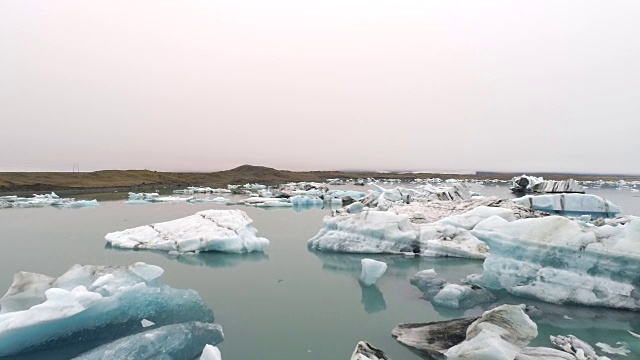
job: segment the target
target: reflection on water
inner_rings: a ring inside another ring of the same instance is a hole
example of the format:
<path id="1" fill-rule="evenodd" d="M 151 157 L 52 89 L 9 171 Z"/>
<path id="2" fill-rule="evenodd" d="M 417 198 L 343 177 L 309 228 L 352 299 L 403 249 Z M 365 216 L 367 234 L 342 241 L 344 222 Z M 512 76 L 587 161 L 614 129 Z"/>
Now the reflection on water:
<path id="1" fill-rule="evenodd" d="M 376 285 L 366 286 L 360 281 L 358 281 L 361 289 L 362 294 L 361 298 L 361 302 L 364 306 L 364 310 L 369 314 L 380 312 L 386 310 L 386 303 L 383 294 L 380 290 Z"/>
<path id="2" fill-rule="evenodd" d="M 267 261 L 269 259 L 268 255 L 262 252 L 242 253 L 203 252 L 197 254 L 193 253 L 177 254 L 170 254 L 166 251 L 154 250 L 138 250 L 124 249 L 112 246 L 111 244 L 107 243 L 104 248 L 111 251 L 121 252 L 142 251 L 158 255 L 170 260 L 176 261 L 182 264 L 193 266 L 203 266 L 215 268 L 226 267 L 234 267 L 243 263 Z"/>

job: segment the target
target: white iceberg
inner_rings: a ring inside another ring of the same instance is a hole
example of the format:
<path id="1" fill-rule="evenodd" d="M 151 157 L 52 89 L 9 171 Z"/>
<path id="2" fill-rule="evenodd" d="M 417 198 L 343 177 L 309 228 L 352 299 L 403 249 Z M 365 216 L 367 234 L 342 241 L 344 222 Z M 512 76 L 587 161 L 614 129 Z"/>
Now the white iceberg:
<path id="1" fill-rule="evenodd" d="M 256 236 L 257 230 L 249 224 L 253 222 L 243 210 L 205 210 L 190 216 L 166 222 L 153 224 L 116 232 L 109 233 L 104 237 L 110 245 L 116 247 L 134 249 L 149 249 L 180 252 L 213 251 L 237 253 L 259 251 L 264 251 L 270 242 L 266 239 Z"/>
<path id="2" fill-rule="evenodd" d="M 200 357 L 199 360 L 220 360 L 222 359 L 220 350 L 217 347 L 210 344 L 206 344 L 204 348 Z"/>
<path id="3" fill-rule="evenodd" d="M 224 336 L 221 327 L 217 324 L 196 322 L 186 322 L 188 323 L 168 325 L 125 337 L 98 347 L 73 359 L 76 360 L 104 360 L 121 359 L 154 360 L 193 359 L 199 355 L 203 347 L 210 343 L 217 344 L 223 341 Z M 220 357 L 205 357 L 205 359 L 220 359 Z"/>
<path id="4" fill-rule="evenodd" d="M 539 211 L 563 213 L 579 213 L 600 214 L 607 217 L 612 217 L 622 212 L 620 208 L 609 201 L 593 194 L 551 194 L 547 195 L 529 195 L 512 200 L 519 204 Z"/>
<path id="5" fill-rule="evenodd" d="M 308 246 L 314 249 L 324 251 L 359 253 L 388 253 L 393 254 L 410 253 L 425 256 L 450 256 L 483 259 L 488 256 L 488 247 L 463 228 L 456 228 L 450 225 L 433 223 L 429 224 L 412 224 L 408 215 L 399 215 L 386 211 L 363 211 L 359 213 L 325 218 L 323 227 L 316 236 L 308 241 Z"/>
<path id="6" fill-rule="evenodd" d="M 127 267 L 75 265 L 59 278 L 52 278 L 41 274 L 17 273 L 13 283 L 0 302 L 0 356 L 4 356 L 70 345 L 80 342 L 114 340 L 140 331 L 142 319 L 150 319 L 160 326 L 191 321 L 213 322 L 213 316 L 196 291 L 174 289 L 163 284 L 158 280 L 164 271 L 159 267 L 142 263 L 137 263 Z"/>
<path id="7" fill-rule="evenodd" d="M 375 284 L 378 279 L 386 272 L 387 268 L 387 264 L 384 262 L 366 258 L 361 260 L 362 269 L 360 277 L 360 281 L 366 286 L 370 286 Z"/>
<path id="8" fill-rule="evenodd" d="M 558 216 L 519 220 L 510 222 L 495 216 L 478 224 L 471 233 L 491 247 L 491 255 L 484 261 L 482 274 L 467 277 L 472 283 L 492 289 L 503 289 L 515 295 L 540 299 L 547 302 L 559 304 L 569 303 L 636 310 L 640 309 L 640 231 L 640 220 L 634 219 L 624 224 L 596 226 L 581 226 L 581 222 Z"/>

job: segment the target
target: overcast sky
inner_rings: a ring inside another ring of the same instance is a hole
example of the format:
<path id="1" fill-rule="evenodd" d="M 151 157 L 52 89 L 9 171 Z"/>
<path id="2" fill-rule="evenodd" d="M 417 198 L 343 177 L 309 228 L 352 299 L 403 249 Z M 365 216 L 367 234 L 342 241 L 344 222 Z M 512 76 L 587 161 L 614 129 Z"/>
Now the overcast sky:
<path id="1" fill-rule="evenodd" d="M 640 174 L 640 1 L 515 1 L 291 0 L 167 1 L 161 0 L 57 1 L 0 0 L 0 170 L 69 170 L 78 162 L 81 170 L 146 168 L 156 170 L 221 170 L 247 163 L 294 170 L 317 169 L 554 171 Z"/>

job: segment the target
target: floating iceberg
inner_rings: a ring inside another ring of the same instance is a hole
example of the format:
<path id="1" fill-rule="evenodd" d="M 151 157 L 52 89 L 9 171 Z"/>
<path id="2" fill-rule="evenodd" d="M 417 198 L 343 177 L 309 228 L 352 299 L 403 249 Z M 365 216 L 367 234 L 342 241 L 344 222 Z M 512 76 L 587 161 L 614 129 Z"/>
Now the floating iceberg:
<path id="1" fill-rule="evenodd" d="M 640 309 L 640 247 L 640 220 L 634 219 L 624 224 L 595 226 L 587 225 L 559 216 L 519 220 L 512 222 L 494 216 L 479 224 L 470 232 L 491 247 L 491 255 L 484 261 L 482 274 L 468 276 L 469 282 L 491 289 L 503 289 L 515 295 L 540 299 L 547 302 L 558 304 L 568 303 L 636 310 Z"/>
<path id="2" fill-rule="evenodd" d="M 604 360 L 609 358 L 595 355 L 590 357 L 583 356 L 591 346 L 574 338 L 575 347 L 568 346 L 562 347 L 558 350 L 545 347 L 528 347 L 529 343 L 538 336 L 537 326 L 527 315 L 523 310 L 523 305 L 503 305 L 485 312 L 480 318 L 470 318 L 421 324 L 401 324 L 392 330 L 392 335 L 400 342 L 424 354 L 436 359 L 459 360 L 467 359 L 482 360 Z M 554 345 L 558 346 L 553 338 Z"/>
<path id="3" fill-rule="evenodd" d="M 250 225 L 252 221 L 245 212 L 238 210 L 206 210 L 187 217 L 171 221 L 143 226 L 107 234 L 105 238 L 111 246 L 132 249 L 150 249 L 181 252 L 214 251 L 239 253 L 243 252 L 264 251 L 270 242 L 266 239 L 256 236 L 257 230 Z"/>
<path id="4" fill-rule="evenodd" d="M 101 360 L 124 359 L 149 360 L 193 359 L 200 355 L 204 346 L 210 346 L 215 349 L 212 354 L 215 354 L 216 347 L 206 344 L 217 344 L 223 341 L 224 337 L 221 326 L 217 324 L 196 322 L 186 322 L 188 323 L 167 325 L 140 333 L 128 336 L 98 347 L 75 358 L 74 360 Z M 204 359 L 221 359 L 209 356 Z"/>
<path id="5" fill-rule="evenodd" d="M 44 275 L 22 272 L 15 275 L 13 283 L 0 302 L 0 356 L 4 356 L 80 344 L 103 343 L 142 331 L 141 321 L 147 318 L 159 326 L 193 321 L 214 322 L 213 314 L 195 291 L 174 289 L 161 283 L 159 279 L 164 271 L 159 267 L 142 263 L 125 267 L 75 265 L 59 278 L 52 278 Z"/>
<path id="6" fill-rule="evenodd" d="M 521 205 L 537 210 L 554 213 L 567 214 L 578 214 L 582 213 L 597 214 L 608 217 L 612 217 L 622 212 L 621 209 L 609 201 L 598 196 L 590 194 L 554 194 L 550 195 L 539 195 L 535 196 L 529 195 L 512 200 Z"/>
<path id="7" fill-rule="evenodd" d="M 379 349 L 364 341 L 359 341 L 351 357 L 351 360 L 390 360 L 384 353 L 383 351 Z"/>
<path id="8" fill-rule="evenodd" d="M 384 262 L 366 258 L 361 260 L 362 270 L 360 277 L 360 281 L 366 286 L 370 286 L 375 284 L 378 279 L 384 274 L 387 269 L 387 264 Z"/>
<path id="9" fill-rule="evenodd" d="M 488 291 L 479 287 L 464 285 L 453 284 L 437 277 L 436 272 L 432 269 L 427 269 L 419 272 L 411 278 L 410 282 L 424 293 L 424 298 L 436 305 L 451 308 L 471 308 L 477 305 L 490 302 L 495 301 L 496 297 Z"/>
<path id="10" fill-rule="evenodd" d="M 326 251 L 357 253 L 388 253 L 393 254 L 410 253 L 425 256 L 450 256 L 483 259 L 488 256 L 488 247 L 464 229 L 444 224 L 421 224 L 415 225 L 411 223 L 408 215 L 399 215 L 385 211 L 364 211 L 359 213 L 325 218 L 323 227 L 317 235 L 308 242 L 309 248 Z"/>
<path id="11" fill-rule="evenodd" d="M 573 179 L 557 181 L 551 180 L 545 180 L 541 177 L 536 177 L 523 175 L 518 177 L 514 177 L 511 181 L 511 189 L 513 192 L 526 193 L 583 193 L 585 192 L 584 188 Z"/>

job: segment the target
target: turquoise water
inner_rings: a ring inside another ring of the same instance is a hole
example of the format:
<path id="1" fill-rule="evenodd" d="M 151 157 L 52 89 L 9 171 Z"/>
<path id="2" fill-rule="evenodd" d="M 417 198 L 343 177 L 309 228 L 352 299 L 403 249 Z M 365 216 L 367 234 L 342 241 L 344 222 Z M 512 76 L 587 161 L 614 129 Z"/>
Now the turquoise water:
<path id="1" fill-rule="evenodd" d="M 223 326 L 226 339 L 220 346 L 224 359 L 314 359 L 348 359 L 358 340 L 366 340 L 381 348 L 394 360 L 419 358 L 391 337 L 391 331 L 397 323 L 434 321 L 481 313 L 483 309 L 473 309 L 466 312 L 436 308 L 420 297 L 420 292 L 408 283 L 409 278 L 420 270 L 433 268 L 446 280 L 457 281 L 468 274 L 481 272 L 482 262 L 460 259 L 408 258 L 397 256 L 370 256 L 318 253 L 307 250 L 306 241 L 316 234 L 328 209 L 314 209 L 298 212 L 287 209 L 264 210 L 252 207 L 219 205 L 214 203 L 127 205 L 121 200 L 102 201 L 100 207 L 88 209 L 71 209 L 41 208 L 0 210 L 0 240 L 3 244 L 0 259 L 0 289 L 8 289 L 15 271 L 28 271 L 58 276 L 74 264 L 126 265 L 139 261 L 161 266 L 165 269 L 164 282 L 174 287 L 196 289 L 213 310 L 218 323 Z M 179 218 L 210 208 L 240 208 L 248 213 L 260 235 L 272 241 L 267 254 L 242 255 L 213 253 L 173 258 L 159 252 L 114 250 L 105 246 L 104 235 L 109 232 Z M 573 333 L 591 342 L 603 341 L 615 346 L 616 341 L 638 342 L 625 331 L 640 332 L 640 317 L 634 313 L 582 308 L 569 308 L 540 304 L 549 315 L 538 320 L 540 335 L 535 344 L 549 346 L 548 335 Z M 390 267 L 374 288 L 363 288 L 359 285 L 360 259 L 365 257 L 371 257 L 387 262 Z M 633 198 L 629 192 L 601 189 L 588 192 L 606 197 L 623 207 L 627 213 L 640 214 L 640 198 Z M 505 189 L 488 186 L 479 190 L 488 195 L 510 196 Z M 506 296 L 502 300 L 515 303 L 533 302 Z M 634 347 L 636 357 L 640 358 L 640 349 Z"/>

